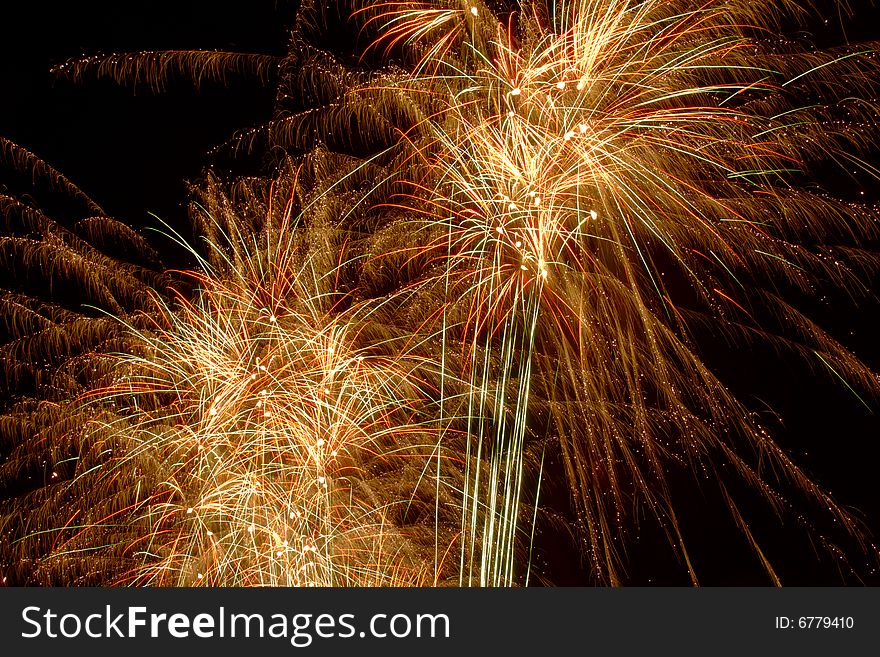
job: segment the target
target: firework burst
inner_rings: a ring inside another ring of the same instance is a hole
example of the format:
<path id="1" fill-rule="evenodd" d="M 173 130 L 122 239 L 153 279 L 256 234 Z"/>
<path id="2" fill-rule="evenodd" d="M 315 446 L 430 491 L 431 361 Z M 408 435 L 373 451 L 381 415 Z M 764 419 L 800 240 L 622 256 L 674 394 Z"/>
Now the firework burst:
<path id="1" fill-rule="evenodd" d="M 283 153 L 275 176 L 221 183 L 210 173 L 195 194 L 192 216 L 207 241 L 190 295 L 152 296 L 152 306 L 125 332 L 129 356 L 115 356 L 109 385 L 90 385 L 79 412 L 114 414 L 94 420 L 96 453 L 114 454 L 89 470 L 78 464 L 73 486 L 97 479 L 105 491 L 128 491 L 113 511 L 120 529 L 95 514 L 76 540 L 107 552 L 115 581 L 149 584 L 412 585 L 508 585 L 527 581 L 546 455 L 560 462 L 574 512 L 570 521 L 596 582 L 624 582 L 623 544 L 643 509 L 658 521 L 694 583 L 699 581 L 672 489 L 679 471 L 714 484 L 771 582 L 781 582 L 731 489 L 744 480 L 781 516 L 799 517 L 802 496 L 865 550 L 873 550 L 855 521 L 775 444 L 757 415 L 736 399 L 701 359 L 695 334 L 708 325 L 728 340 L 762 340 L 791 349 L 864 395 L 880 391 L 879 377 L 800 310 L 785 290 L 809 295 L 826 283 L 865 295 L 876 256 L 858 247 L 878 234 L 877 208 L 834 198 L 811 185 L 821 164 L 877 175 L 866 154 L 877 131 L 877 58 L 872 45 L 820 52 L 770 34 L 775 24 L 801 13 L 795 3 L 587 0 L 493 8 L 478 2 L 302 5 L 290 54 L 278 64 L 278 104 L 272 122 L 234 137 L 226 148 Z M 83 60 L 64 72 L 164 80 L 171 70 L 222 79 L 224 66 L 271 68 L 265 59 L 187 52 Z M 77 505 L 48 549 L 33 536 L 22 542 L 46 564 L 76 558 L 61 537 L 86 514 Z M 315 44 L 341 26 L 353 35 L 348 59 L 319 50 Z M 371 71 L 375 57 L 394 63 Z"/>

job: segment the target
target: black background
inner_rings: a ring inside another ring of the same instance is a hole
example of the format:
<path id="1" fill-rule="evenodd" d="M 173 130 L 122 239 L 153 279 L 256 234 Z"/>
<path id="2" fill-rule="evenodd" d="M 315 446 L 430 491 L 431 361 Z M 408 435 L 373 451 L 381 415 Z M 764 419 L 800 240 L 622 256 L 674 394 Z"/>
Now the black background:
<path id="1" fill-rule="evenodd" d="M 267 120 L 273 104 L 273 89 L 243 80 L 228 87 L 206 86 L 198 93 L 184 83 L 173 84 L 166 94 L 135 93 L 105 80 L 75 84 L 50 79 L 50 66 L 86 54 L 181 48 L 285 54 L 293 6 L 280 0 L 250 0 L 243 2 L 153 0 L 149 2 L 3 3 L 0 7 L 0 134 L 35 152 L 86 191 L 111 214 L 140 229 L 156 225 L 152 212 L 187 234 L 185 179 L 194 180 L 209 159 L 206 152 L 238 130 Z M 799 464 L 880 537 L 880 497 L 876 480 L 880 458 L 880 401 L 868 399 L 871 413 L 835 378 L 768 349 L 734 350 L 707 338 L 701 354 L 753 410 L 773 409 L 783 420 L 768 419 L 775 436 Z M 687 493 L 679 506 L 695 565 L 705 584 L 767 584 L 767 580 L 707 486 L 700 494 Z M 855 553 L 851 569 L 829 557 L 795 525 L 782 528 L 758 500 L 747 502 L 752 528 L 786 584 L 880 583 L 875 563 Z M 804 300 L 827 329 L 877 371 L 880 367 L 880 315 L 876 301 L 848 302 L 845 295 L 832 293 L 824 302 Z M 645 584 L 687 584 L 686 571 L 645 522 L 643 539 L 628 543 L 629 582 Z M 801 34 L 821 45 L 860 41 L 880 36 L 880 10 L 865 3 L 854 6 L 855 16 L 840 19 L 835 2 Z M 589 583 L 574 551 L 559 536 L 539 539 L 538 561 L 557 584 Z M 871 203 L 879 199 L 877 183 L 829 178 L 824 184 L 830 191 Z M 152 238 L 172 265 L 186 265 L 185 255 L 159 236 Z"/>

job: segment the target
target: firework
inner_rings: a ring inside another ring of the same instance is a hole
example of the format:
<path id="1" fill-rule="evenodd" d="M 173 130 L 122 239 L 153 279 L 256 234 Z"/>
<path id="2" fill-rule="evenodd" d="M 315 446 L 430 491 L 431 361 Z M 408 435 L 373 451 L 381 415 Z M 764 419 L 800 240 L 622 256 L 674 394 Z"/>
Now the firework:
<path id="1" fill-rule="evenodd" d="M 736 399 L 700 357 L 694 334 L 708 325 L 730 340 L 764 340 L 793 350 L 865 396 L 878 393 L 879 377 L 799 309 L 785 290 L 809 294 L 826 281 L 857 294 L 867 293 L 876 255 L 859 247 L 877 235 L 877 208 L 838 199 L 809 186 L 822 163 L 878 174 L 866 157 L 876 130 L 877 57 L 871 45 L 820 52 L 769 34 L 778 21 L 800 14 L 796 4 L 585 0 L 571 3 L 525 3 L 496 11 L 480 2 L 303 4 L 288 57 L 278 60 L 221 53 L 150 53 L 83 60 L 60 71 L 158 84 L 174 73 L 217 80 L 227 71 L 277 72 L 278 102 L 270 123 L 234 137 L 224 148 L 280 153 L 273 175 L 222 182 L 209 172 L 193 193 L 192 219 L 205 239 L 197 272 L 179 292 L 139 295 L 137 322 L 126 304 L 105 304 L 119 318 L 125 354 L 103 359 L 99 377 L 65 393 L 84 392 L 75 408 L 91 417 L 72 478 L 41 514 L 47 520 L 72 487 L 94 486 L 91 495 L 118 501 L 88 509 L 67 501 L 64 528 L 35 534 L 21 519 L 35 501 L 18 501 L 10 515 L 39 569 L 78 573 L 81 550 L 94 550 L 110 563 L 99 576 L 137 584 L 424 585 L 506 585 L 528 582 L 546 456 L 559 461 L 574 512 L 570 521 L 596 582 L 624 582 L 626 536 L 644 510 L 654 517 L 698 584 L 672 481 L 682 470 L 714 485 L 772 583 L 781 583 L 731 487 L 744 480 L 780 515 L 799 517 L 799 494 L 866 550 L 873 550 L 856 522 L 776 445 L 756 414 Z M 319 49 L 322 38 L 338 29 L 351 35 L 348 58 Z M 57 185 L 84 197 L 53 170 L 42 171 Z M 70 430 L 52 429 L 52 442 L 70 440 Z M 375 71 L 374 58 L 394 62 Z"/>

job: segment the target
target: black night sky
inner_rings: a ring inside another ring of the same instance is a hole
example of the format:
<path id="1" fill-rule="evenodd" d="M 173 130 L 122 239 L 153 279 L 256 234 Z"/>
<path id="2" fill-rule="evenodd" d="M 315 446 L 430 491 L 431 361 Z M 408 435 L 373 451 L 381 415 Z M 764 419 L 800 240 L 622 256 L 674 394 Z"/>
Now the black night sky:
<path id="1" fill-rule="evenodd" d="M 208 152 L 238 130 L 266 121 L 273 106 L 273 89 L 245 80 L 226 88 L 206 84 L 198 93 L 183 82 L 172 83 L 167 93 L 134 92 L 105 80 L 74 83 L 50 79 L 50 66 L 86 54 L 183 48 L 285 54 L 288 34 L 285 28 L 296 9 L 279 0 L 252 0 L 241 2 L 155 0 L 151 1 L 66 3 L 4 2 L 0 11 L 4 35 L 0 43 L 0 134 L 37 154 L 66 175 L 113 214 L 140 230 L 158 225 L 152 213 L 187 234 L 185 180 L 196 180 L 204 166 L 213 162 L 220 170 L 251 165 L 213 160 Z M 872 413 L 834 377 L 760 345 L 749 351 L 730 349 L 707 336 L 701 352 L 706 361 L 752 410 L 763 412 L 778 441 L 804 469 L 860 519 L 880 542 L 880 497 L 877 484 L 880 459 L 880 399 L 866 399 Z M 855 551 L 852 566 L 858 577 L 834 562 L 796 526 L 779 527 L 777 519 L 748 490 L 736 491 L 752 513 L 751 530 L 761 538 L 784 583 L 792 585 L 880 584 L 880 572 Z M 691 493 L 681 504 L 682 524 L 688 528 L 690 551 L 706 585 L 764 585 L 768 583 L 728 516 L 719 511 L 718 493 L 707 489 L 704 498 Z M 845 294 L 831 292 L 823 299 L 804 300 L 830 332 L 874 369 L 880 372 L 880 314 L 877 301 L 852 303 Z M 687 575 L 649 521 L 645 521 L 642 540 L 627 544 L 630 583 L 687 585 Z M 854 17 L 840 20 L 833 9 L 824 12 L 829 24 L 816 20 L 809 33 L 797 35 L 825 45 L 880 37 L 880 10 L 859 5 Z M 575 552 L 561 535 L 539 539 L 539 558 L 558 584 L 585 584 L 589 582 Z M 827 189 L 859 200 L 880 201 L 880 183 L 844 180 L 829 176 Z M 187 266 L 186 256 L 154 233 L 150 238 L 172 266 Z M 768 409 L 778 412 L 779 420 L 772 420 Z"/>

